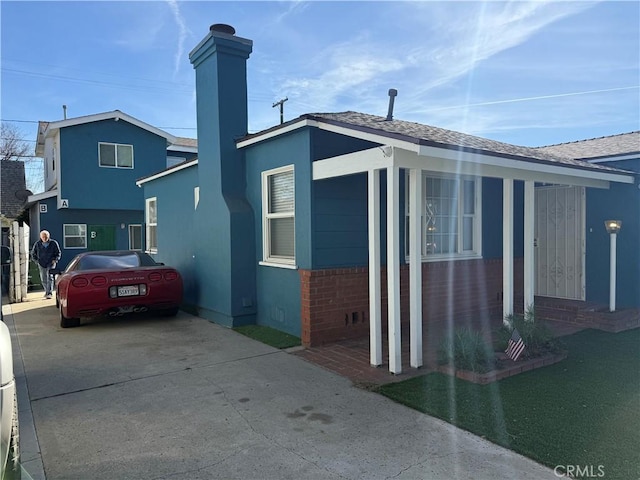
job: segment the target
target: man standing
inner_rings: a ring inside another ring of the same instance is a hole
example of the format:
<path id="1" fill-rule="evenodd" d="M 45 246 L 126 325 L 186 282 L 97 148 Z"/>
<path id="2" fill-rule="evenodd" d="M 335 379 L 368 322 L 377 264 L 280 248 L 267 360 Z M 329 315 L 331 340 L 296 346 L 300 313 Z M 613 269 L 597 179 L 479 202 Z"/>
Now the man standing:
<path id="1" fill-rule="evenodd" d="M 49 270 L 55 268 L 61 256 L 61 251 L 58 242 L 50 238 L 50 233 L 46 230 L 40 231 L 40 239 L 34 245 L 31 252 L 32 259 L 38 264 L 40 277 L 43 286 L 45 290 L 45 298 L 50 299 L 52 296 L 52 279 Z"/>

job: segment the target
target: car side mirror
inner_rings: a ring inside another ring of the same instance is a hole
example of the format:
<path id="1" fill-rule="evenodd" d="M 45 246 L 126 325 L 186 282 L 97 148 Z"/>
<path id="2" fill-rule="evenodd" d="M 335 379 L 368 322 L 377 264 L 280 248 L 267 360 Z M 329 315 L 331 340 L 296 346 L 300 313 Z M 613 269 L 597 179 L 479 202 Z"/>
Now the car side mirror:
<path id="1" fill-rule="evenodd" d="M 10 264 L 12 260 L 11 259 L 12 255 L 11 254 L 11 249 L 7 246 L 1 246 L 0 264 L 5 265 Z"/>

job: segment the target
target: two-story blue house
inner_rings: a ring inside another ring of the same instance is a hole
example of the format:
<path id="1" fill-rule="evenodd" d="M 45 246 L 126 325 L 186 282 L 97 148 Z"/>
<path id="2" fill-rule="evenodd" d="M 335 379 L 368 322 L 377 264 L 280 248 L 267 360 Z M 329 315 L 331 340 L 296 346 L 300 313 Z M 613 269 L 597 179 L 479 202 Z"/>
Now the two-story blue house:
<path id="1" fill-rule="evenodd" d="M 619 307 L 640 313 L 638 232 L 640 196 L 637 174 L 615 165 L 578 160 L 570 155 L 508 144 L 429 126 L 394 119 L 391 107 L 386 117 L 353 112 L 308 114 L 259 133 L 248 135 L 246 62 L 252 51 L 253 41 L 236 36 L 233 27 L 216 24 L 189 55 L 195 69 L 199 148 L 198 159 L 140 179 L 147 207 L 146 247 L 157 259 L 179 268 L 185 280 L 185 303 L 199 315 L 227 326 L 257 323 L 300 336 L 304 345 L 311 346 L 348 338 L 369 337 L 371 365 L 381 365 L 384 333 L 390 372 L 402 372 L 401 338 L 409 338 L 412 368 L 422 366 L 423 341 L 431 325 L 444 322 L 450 326 L 467 317 L 489 321 L 552 299 L 580 305 L 607 298 L 605 259 L 609 256 L 604 220 L 619 217 L 625 226 L 617 241 L 629 269 L 621 269 L 618 284 Z"/>
<path id="2" fill-rule="evenodd" d="M 136 180 L 171 165 L 193 159 L 197 156 L 197 145 L 194 140 L 178 138 L 115 109 L 114 111 L 50 122 L 39 122 L 35 155 L 43 157 L 45 192 L 29 196 L 31 239 L 32 243 L 37 240 L 39 231 L 46 228 L 58 242 L 62 250 L 61 268 L 65 266 L 76 254 L 86 250 L 141 249 L 142 245 L 145 201 L 142 192 L 136 185 Z"/>

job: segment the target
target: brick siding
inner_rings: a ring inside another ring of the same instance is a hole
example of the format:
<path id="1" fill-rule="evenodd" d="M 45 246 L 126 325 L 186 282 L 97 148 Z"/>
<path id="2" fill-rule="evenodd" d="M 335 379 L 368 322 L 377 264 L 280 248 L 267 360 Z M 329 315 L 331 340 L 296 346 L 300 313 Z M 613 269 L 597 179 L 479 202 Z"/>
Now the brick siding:
<path id="1" fill-rule="evenodd" d="M 369 331 L 369 311 L 368 268 L 362 267 L 299 271 L 301 284 L 301 321 L 302 343 L 306 346 L 316 346 L 337 341 L 366 337 Z M 438 322 L 484 315 L 489 316 L 502 315 L 502 259 L 490 260 L 471 260 L 422 263 L 423 291 L 423 323 Z M 403 265 L 400 274 L 401 322 L 408 323 L 409 313 L 409 266 Z M 386 267 L 381 270 L 381 281 L 382 329 L 386 331 L 387 313 L 387 294 Z M 522 285 L 523 272 L 521 258 L 515 261 L 514 277 L 516 285 Z"/>

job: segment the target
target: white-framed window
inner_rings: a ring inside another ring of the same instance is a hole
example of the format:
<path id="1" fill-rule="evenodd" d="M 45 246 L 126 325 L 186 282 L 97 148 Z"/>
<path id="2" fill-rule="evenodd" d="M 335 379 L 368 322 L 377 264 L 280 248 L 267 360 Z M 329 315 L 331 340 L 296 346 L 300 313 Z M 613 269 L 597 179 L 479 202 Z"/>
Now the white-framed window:
<path id="1" fill-rule="evenodd" d="M 87 228 L 86 224 L 63 224 L 63 247 L 66 249 L 87 249 L 87 235 L 86 237 Z"/>
<path id="2" fill-rule="evenodd" d="M 481 256 L 481 182 L 478 177 L 438 175 L 422 173 L 422 187 L 423 193 L 421 219 L 422 256 L 423 260 L 437 260 L 455 258 L 472 257 L 476 258 Z M 409 185 L 407 173 L 405 211 L 405 249 L 407 257 L 409 253 Z"/>
<path id="3" fill-rule="evenodd" d="M 285 266 L 295 266 L 295 199 L 294 176 L 294 166 L 290 165 L 262 172 L 262 201 L 263 223 L 263 262 L 267 264 L 273 264 Z"/>
<path id="4" fill-rule="evenodd" d="M 145 217 L 146 231 L 145 229 L 146 237 L 146 253 L 157 253 L 157 197 L 145 199 Z"/>
<path id="5" fill-rule="evenodd" d="M 129 238 L 129 250 L 142 250 L 142 226 L 138 224 L 131 224 L 128 226 Z"/>
<path id="6" fill-rule="evenodd" d="M 133 145 L 99 142 L 98 146 L 99 148 L 99 163 L 100 167 L 115 168 L 122 168 L 133 169 Z"/>

